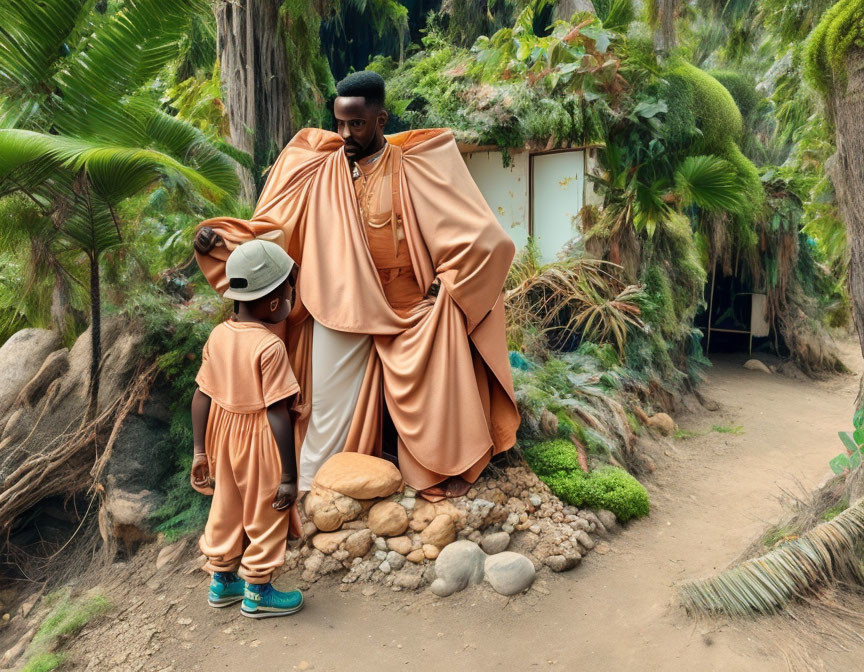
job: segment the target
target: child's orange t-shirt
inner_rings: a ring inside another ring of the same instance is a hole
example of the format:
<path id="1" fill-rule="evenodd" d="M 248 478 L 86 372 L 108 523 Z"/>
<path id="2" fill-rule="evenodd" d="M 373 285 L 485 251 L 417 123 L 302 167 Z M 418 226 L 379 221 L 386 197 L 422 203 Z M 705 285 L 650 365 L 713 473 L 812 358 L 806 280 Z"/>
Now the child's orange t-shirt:
<path id="1" fill-rule="evenodd" d="M 240 414 L 259 412 L 278 401 L 289 397 L 299 392 L 299 385 L 291 367 L 284 342 L 263 324 L 228 320 L 214 328 L 202 352 L 202 362 L 196 381 L 201 391 L 226 411 Z"/>

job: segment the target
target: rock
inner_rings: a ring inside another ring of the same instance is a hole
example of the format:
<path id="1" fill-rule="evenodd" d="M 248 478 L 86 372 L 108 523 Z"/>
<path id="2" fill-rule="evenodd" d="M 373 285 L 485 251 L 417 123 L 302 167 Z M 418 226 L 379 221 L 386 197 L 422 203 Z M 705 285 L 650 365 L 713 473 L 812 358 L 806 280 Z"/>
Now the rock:
<path id="1" fill-rule="evenodd" d="M 422 544 L 422 550 L 426 559 L 435 560 L 440 553 L 440 549 L 438 547 L 431 544 Z"/>
<path id="2" fill-rule="evenodd" d="M 18 610 L 22 618 L 27 618 L 30 613 L 41 596 L 41 591 L 32 594 L 25 600 L 21 604 Z"/>
<path id="3" fill-rule="evenodd" d="M 577 554 L 567 555 L 556 555 L 548 556 L 543 562 L 548 568 L 555 572 L 561 572 L 569 570 L 576 566 L 581 561 L 581 555 Z"/>
<path id="4" fill-rule="evenodd" d="M 451 502 L 448 500 L 443 500 L 433 504 L 436 516 L 441 515 L 446 515 L 450 516 L 454 523 L 457 524 L 462 520 L 464 514 Z"/>
<path id="5" fill-rule="evenodd" d="M 594 548 L 595 544 L 594 540 L 583 530 L 575 530 L 573 534 L 573 538 L 578 541 L 580 545 L 589 550 Z"/>
<path id="6" fill-rule="evenodd" d="M 343 529 L 358 530 L 362 530 L 367 528 L 366 522 L 362 520 L 356 520 L 343 523 L 342 528 Z"/>
<path id="7" fill-rule="evenodd" d="M 377 550 L 383 551 L 387 551 L 387 546 L 386 539 L 382 537 L 376 537 L 374 541 L 375 546 Z"/>
<path id="8" fill-rule="evenodd" d="M 421 532 L 426 528 L 437 515 L 434 505 L 426 500 L 422 499 L 415 500 L 415 505 L 412 512 L 410 526 L 415 532 Z"/>
<path id="9" fill-rule="evenodd" d="M 372 531 L 367 529 L 363 529 L 352 533 L 344 542 L 344 549 L 349 552 L 349 557 L 358 558 L 365 556 L 370 551 L 372 544 Z"/>
<path id="10" fill-rule="evenodd" d="M 386 560 L 388 562 L 392 569 L 398 570 L 402 568 L 406 562 L 406 558 L 402 555 L 395 551 L 391 551 L 387 553 Z"/>
<path id="11" fill-rule="evenodd" d="M 156 560 L 156 569 L 160 570 L 167 565 L 173 564 L 178 561 L 183 554 L 186 547 L 186 541 L 179 541 L 175 543 L 164 547 L 160 550 Z"/>
<path id="12" fill-rule="evenodd" d="M 59 335 L 54 330 L 27 328 L 14 333 L 0 348 L 0 369 L 3 373 L 0 383 L 0 418 L 8 411 L 24 386 L 36 375 L 49 355 L 61 347 Z"/>
<path id="13" fill-rule="evenodd" d="M 367 523 L 370 530 L 377 535 L 382 536 L 399 536 L 408 528 L 408 516 L 404 508 L 395 502 L 389 501 L 376 503 L 369 511 Z"/>
<path id="14" fill-rule="evenodd" d="M 540 430 L 547 438 L 554 438 L 558 433 L 559 422 L 558 417 L 547 409 L 544 409 L 540 418 Z"/>
<path id="15" fill-rule="evenodd" d="M 321 567 L 325 557 L 324 554 L 316 549 L 304 562 L 304 569 L 311 574 L 317 573 Z"/>
<path id="16" fill-rule="evenodd" d="M 412 542 L 410 538 L 406 536 L 401 536 L 388 539 L 386 542 L 387 547 L 391 550 L 402 555 L 407 555 L 412 549 Z"/>
<path id="17" fill-rule="evenodd" d="M 525 556 L 515 552 L 505 551 L 487 557 L 484 564 L 485 578 L 497 593 L 504 595 L 513 595 L 521 592 L 530 587 L 534 580 L 536 572 L 533 563 Z"/>
<path id="18" fill-rule="evenodd" d="M 541 533 L 542 529 L 539 524 L 532 524 L 528 529 L 533 533 L 538 535 Z"/>
<path id="19" fill-rule="evenodd" d="M 379 566 L 378 568 L 381 572 L 385 574 L 389 574 L 392 571 L 389 562 L 385 559 Z"/>
<path id="20" fill-rule="evenodd" d="M 17 643 L 5 652 L 0 662 L 0 667 L 6 668 L 11 667 L 13 662 L 22 654 L 36 633 L 36 628 L 32 628 L 25 633 Z"/>
<path id="21" fill-rule="evenodd" d="M 768 366 L 759 360 L 755 359 L 750 359 L 745 362 L 743 366 L 745 369 L 763 372 L 763 373 L 772 374 L 772 371 L 768 367 Z"/>
<path id="22" fill-rule="evenodd" d="M 405 556 L 407 560 L 413 563 L 423 563 L 425 559 L 425 552 L 421 549 L 417 549 L 410 552 Z"/>
<path id="23" fill-rule="evenodd" d="M 490 555 L 496 554 L 506 550 L 510 543 L 510 535 L 506 532 L 502 531 L 484 536 L 479 543 L 484 552 Z"/>
<path id="24" fill-rule="evenodd" d="M 115 539 L 123 546 L 127 553 L 131 553 L 139 543 L 151 540 L 153 535 L 150 529 L 149 517 L 158 508 L 159 498 L 149 491 L 131 492 L 113 486 L 110 478 L 102 506 L 99 512 L 99 527 L 103 540 Z"/>
<path id="25" fill-rule="evenodd" d="M 676 430 L 677 426 L 673 419 L 667 413 L 658 413 L 648 418 L 647 426 L 657 430 L 662 434 L 667 436 L 671 434 Z"/>
<path id="26" fill-rule="evenodd" d="M 402 498 L 399 503 L 408 511 L 412 511 L 416 504 L 416 498 Z"/>
<path id="27" fill-rule="evenodd" d="M 401 475 L 397 467 L 387 460 L 369 455 L 353 452 L 340 452 L 329 458 L 321 467 L 315 476 L 314 483 L 328 489 L 355 499 L 364 500 L 387 497 L 403 488 L 403 483 Z"/>
<path id="28" fill-rule="evenodd" d="M 617 521 L 617 519 L 614 513 L 607 510 L 601 509 L 596 512 L 597 517 L 608 532 L 612 533 L 620 530 Z"/>
<path id="29" fill-rule="evenodd" d="M 541 506 L 542 502 L 542 500 L 540 496 L 536 494 L 532 494 L 529 498 L 529 500 L 532 506 L 537 507 Z"/>
<path id="30" fill-rule="evenodd" d="M 404 589 L 415 590 L 420 587 L 422 580 L 422 573 L 416 568 L 406 569 L 396 574 L 393 585 Z"/>
<path id="31" fill-rule="evenodd" d="M 445 597 L 462 590 L 470 583 L 475 584 L 479 583 L 483 580 L 486 555 L 477 544 L 465 540 L 461 540 L 450 544 L 440 552 L 435 563 L 435 578 L 431 586 L 432 593 L 441 597 Z"/>
<path id="32" fill-rule="evenodd" d="M 455 541 L 456 535 L 455 525 L 453 520 L 448 514 L 442 514 L 435 517 L 432 521 L 423 531 L 420 536 L 423 544 L 430 544 L 442 549 Z"/>
<path id="33" fill-rule="evenodd" d="M 315 548 L 325 554 L 329 555 L 337 551 L 340 545 L 352 535 L 352 531 L 348 530 L 341 530 L 334 532 L 322 532 L 315 535 L 312 539 L 312 543 Z"/>
<path id="34" fill-rule="evenodd" d="M 355 520 L 362 512 L 362 507 L 359 502 L 352 498 L 317 485 L 314 482 L 304 501 L 304 505 L 306 513 L 319 530 L 326 532 L 338 530 L 345 522 Z"/>

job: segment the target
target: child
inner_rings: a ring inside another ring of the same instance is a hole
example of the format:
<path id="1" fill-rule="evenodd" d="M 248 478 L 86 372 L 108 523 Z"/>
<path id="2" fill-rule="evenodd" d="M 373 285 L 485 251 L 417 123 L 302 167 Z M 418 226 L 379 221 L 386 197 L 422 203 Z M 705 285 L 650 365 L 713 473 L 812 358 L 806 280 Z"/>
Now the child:
<path id="1" fill-rule="evenodd" d="M 209 516 L 199 547 L 209 560 L 204 568 L 212 573 L 208 602 L 212 607 L 226 607 L 242 600 L 241 613 L 253 619 L 287 615 L 301 610 L 304 601 L 301 591 L 281 592 L 270 584 L 271 573 L 284 562 L 289 521 L 288 510 L 297 498 L 297 484 L 293 429 L 289 408 L 289 399 L 299 391 L 283 341 L 266 326 L 285 321 L 293 304 L 296 269 L 294 262 L 278 244 L 254 239 L 235 248 L 225 264 L 230 287 L 223 296 L 235 300 L 235 315 L 212 331 L 203 351 L 192 408 L 194 451 L 191 478 L 194 489 L 214 495 Z"/>

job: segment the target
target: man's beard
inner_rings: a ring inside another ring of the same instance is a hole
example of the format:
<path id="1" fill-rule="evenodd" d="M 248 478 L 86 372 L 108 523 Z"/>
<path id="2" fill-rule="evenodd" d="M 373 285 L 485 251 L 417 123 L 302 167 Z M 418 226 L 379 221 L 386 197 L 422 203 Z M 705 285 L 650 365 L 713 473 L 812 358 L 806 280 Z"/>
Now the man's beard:
<path id="1" fill-rule="evenodd" d="M 350 162 L 355 162 L 361 160 L 373 154 L 374 152 L 371 148 L 374 146 L 374 137 L 368 144 L 367 146 L 363 147 L 357 144 L 350 142 L 345 142 L 345 148 L 346 156 Z"/>

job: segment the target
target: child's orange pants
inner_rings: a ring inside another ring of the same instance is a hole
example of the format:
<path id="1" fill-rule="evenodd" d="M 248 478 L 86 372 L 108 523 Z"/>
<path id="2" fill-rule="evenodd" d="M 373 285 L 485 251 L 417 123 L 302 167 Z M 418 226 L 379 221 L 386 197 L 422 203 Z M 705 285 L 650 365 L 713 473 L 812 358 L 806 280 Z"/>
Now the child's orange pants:
<path id="1" fill-rule="evenodd" d="M 281 480 L 281 459 L 265 410 L 247 414 L 233 413 L 225 410 L 213 401 L 209 415 L 205 442 L 211 473 L 216 482 L 209 517 L 198 547 L 208 559 L 205 569 L 212 572 L 238 572 L 247 582 L 255 584 L 268 583 L 273 570 L 284 564 L 289 518 L 288 511 L 277 511 L 271 506 Z"/>

